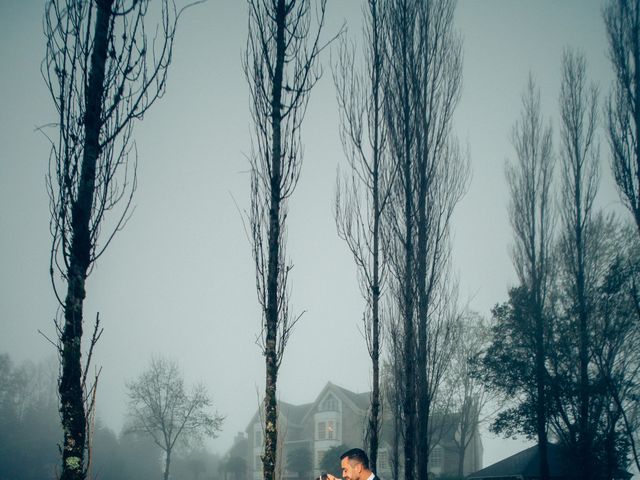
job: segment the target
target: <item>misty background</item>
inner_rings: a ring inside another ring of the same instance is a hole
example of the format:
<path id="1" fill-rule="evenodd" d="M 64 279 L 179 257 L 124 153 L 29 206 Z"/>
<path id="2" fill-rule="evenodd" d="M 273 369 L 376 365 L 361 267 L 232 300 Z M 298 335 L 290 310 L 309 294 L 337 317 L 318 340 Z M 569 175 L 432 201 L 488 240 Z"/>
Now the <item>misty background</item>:
<path id="1" fill-rule="evenodd" d="M 255 342 L 260 330 L 261 314 L 255 291 L 254 265 L 242 218 L 249 205 L 249 170 L 250 135 L 249 92 L 240 62 L 247 38 L 247 5 L 241 0 L 210 0 L 184 13 L 178 26 L 166 94 L 134 128 L 139 165 L 133 215 L 98 262 L 87 283 L 85 307 L 86 331 L 98 312 L 105 330 L 95 351 L 94 366 L 102 367 L 97 400 L 97 417 L 116 433 L 122 429 L 126 407 L 125 384 L 143 372 L 154 354 L 178 360 L 188 383 L 204 382 L 218 411 L 226 416 L 221 434 L 206 445 L 222 455 L 257 410 L 264 387 L 264 361 Z M 508 139 L 530 71 L 541 89 L 542 113 L 557 128 L 562 48 L 576 47 L 586 54 L 588 76 L 606 94 L 613 79 L 599 0 L 535 0 L 459 0 L 455 22 L 464 39 L 463 91 L 456 113 L 456 132 L 471 158 L 472 180 L 468 191 L 454 212 L 452 265 L 460 281 L 461 299 L 473 310 L 488 318 L 492 305 L 506 300 L 508 288 L 517 282 L 508 252 L 512 234 L 507 215 L 508 192 L 504 176 L 504 162 L 515 155 Z M 45 183 L 50 145 L 38 128 L 55 121 L 55 110 L 39 71 L 45 48 L 42 24 L 44 1 L 3 0 L 0 4 L 0 106 L 0 206 L 0 353 L 7 353 L 16 364 L 27 361 L 55 361 L 55 349 L 39 332 L 55 338 L 53 321 L 57 307 L 48 272 L 50 247 L 49 206 Z M 333 210 L 336 167 L 345 163 L 338 131 L 338 113 L 331 73 L 331 53 L 327 49 L 321 59 L 324 75 L 312 92 L 302 131 L 304 158 L 300 181 L 290 203 L 288 222 L 288 253 L 295 267 L 290 275 L 292 311 L 305 312 L 287 345 L 278 383 L 279 398 L 294 404 L 312 401 L 328 380 L 358 393 L 370 390 L 370 363 L 361 329 L 363 305 L 350 252 L 336 234 Z M 361 41 L 361 2 L 357 0 L 329 1 L 324 37 L 329 38 L 345 24 L 349 36 Z M 610 176 L 609 151 L 602 127 L 599 132 L 602 180 L 597 203 L 608 211 L 619 211 L 626 218 Z M 484 430 L 485 466 L 534 442 L 498 439 Z"/>

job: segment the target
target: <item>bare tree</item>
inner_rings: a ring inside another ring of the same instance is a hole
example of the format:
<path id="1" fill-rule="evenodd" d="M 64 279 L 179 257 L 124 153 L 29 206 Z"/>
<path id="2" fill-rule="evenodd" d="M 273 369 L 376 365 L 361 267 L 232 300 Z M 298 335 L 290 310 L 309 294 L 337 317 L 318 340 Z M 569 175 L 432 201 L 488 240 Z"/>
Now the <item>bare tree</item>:
<path id="1" fill-rule="evenodd" d="M 97 322 L 85 365 L 81 364 L 83 325 L 83 306 L 86 295 L 86 280 L 95 262 L 106 249 L 116 232 L 122 229 L 128 216 L 136 183 L 136 155 L 132 137 L 134 120 L 141 119 L 150 106 L 164 93 L 176 27 L 179 15 L 171 0 L 161 2 L 160 24 L 151 41 L 148 37 L 145 22 L 150 2 L 146 0 L 100 0 L 92 1 L 48 0 L 45 7 L 44 22 L 46 49 L 42 72 L 57 112 L 56 135 L 51 137 L 51 150 L 47 185 L 50 201 L 52 241 L 50 271 L 54 291 L 64 313 L 64 322 L 56 322 L 61 371 L 59 380 L 60 410 L 64 436 L 62 451 L 62 480 L 81 479 L 85 477 L 84 454 L 87 438 L 87 415 L 85 404 L 91 397 L 86 381 L 92 351 L 101 331 Z M 103 236 L 101 231 L 108 217 L 110 230 Z"/>
<path id="2" fill-rule="evenodd" d="M 261 347 L 265 357 L 266 377 L 264 408 L 265 414 L 263 472 L 265 480 L 273 480 L 276 466 L 278 440 L 276 390 L 278 372 L 288 338 L 297 319 L 291 317 L 288 300 L 289 294 L 288 276 L 292 266 L 285 257 L 287 204 L 297 184 L 302 160 L 300 141 L 300 130 L 311 89 L 321 75 L 316 63 L 322 48 L 320 36 L 324 21 L 326 0 L 321 0 L 316 6 L 317 28 L 313 32 L 311 26 L 312 9 L 310 0 L 249 0 L 249 29 L 244 66 L 245 74 L 250 88 L 252 117 L 254 125 L 254 151 L 250 157 L 251 173 L 251 199 L 250 226 L 258 297 L 263 316 Z"/>
<path id="3" fill-rule="evenodd" d="M 392 94 L 387 95 L 387 123 L 390 151 L 398 172 L 389 226 L 396 243 L 390 256 L 396 280 L 401 286 L 402 315 L 404 320 L 404 359 L 407 371 L 405 394 L 405 478 L 427 478 L 429 450 L 435 444 L 430 441 L 430 433 L 439 430 L 428 422 L 452 344 L 454 309 L 450 303 L 454 298 L 449 276 L 450 244 L 449 237 L 451 216 L 467 185 L 469 175 L 468 163 L 452 133 L 452 116 L 459 99 L 462 76 L 462 43 L 453 26 L 456 1 L 423 2 L 400 0 L 388 2 L 387 43 L 389 59 L 387 87 Z"/>
<path id="4" fill-rule="evenodd" d="M 430 432 L 442 430 L 429 425 L 432 409 L 455 343 L 458 317 L 455 292 L 448 277 L 450 250 L 450 220 L 455 207 L 465 192 L 469 177 L 468 161 L 461 153 L 457 140 L 452 133 L 452 117 L 459 99 L 462 82 L 462 42 L 454 27 L 455 0 L 445 0 L 436 2 L 420 2 L 417 20 L 418 41 L 417 98 L 418 149 L 415 170 L 417 221 L 416 279 L 417 299 L 417 383 L 418 411 L 417 478 L 428 478 L 428 465 L 429 453 L 436 443 L 430 440 Z"/>
<path id="5" fill-rule="evenodd" d="M 476 313 L 468 312 L 460 318 L 460 335 L 451 362 L 448 379 L 451 384 L 451 396 L 452 404 L 450 410 L 457 415 L 454 438 L 454 442 L 458 455 L 458 466 L 457 475 L 462 478 L 465 474 L 464 469 L 464 460 L 472 441 L 477 434 L 480 424 L 488 418 L 492 412 L 485 412 L 489 405 L 496 400 L 496 395 L 488 389 L 475 372 L 478 367 L 478 361 L 483 351 L 488 347 L 490 339 L 490 331 L 486 321 Z"/>
<path id="6" fill-rule="evenodd" d="M 612 168 L 621 198 L 632 214 L 640 234 L 640 40 L 638 34 L 640 27 L 640 2 L 636 0 L 609 0 L 603 12 L 609 45 L 609 53 L 615 74 L 614 85 L 606 106 L 607 124 L 612 157 Z"/>
<path id="7" fill-rule="evenodd" d="M 392 200 L 385 216 L 387 254 L 393 274 L 394 287 L 402 329 L 402 334 L 394 337 L 403 353 L 391 361 L 402 361 L 404 385 L 402 389 L 403 439 L 404 476 L 406 480 L 412 480 L 415 472 L 416 403 L 415 382 L 415 335 L 414 275 L 415 245 L 414 186 L 412 170 L 415 162 L 416 148 L 415 108 L 416 48 L 415 28 L 418 6 L 415 0 L 388 1 L 386 8 L 387 29 L 386 42 L 386 53 L 388 60 L 388 72 L 385 82 L 385 88 L 389 94 L 385 96 L 385 119 L 387 128 L 390 154 L 397 167 L 397 180 L 392 191 Z"/>
<path id="8" fill-rule="evenodd" d="M 381 337 L 381 303 L 385 280 L 385 260 L 382 247 L 382 226 L 383 214 L 389 198 L 393 173 L 386 150 L 386 138 L 384 124 L 384 12 L 378 0 L 368 0 L 363 8 L 365 16 L 364 41 L 365 66 L 357 67 L 355 48 L 349 48 L 344 37 L 340 45 L 339 59 L 334 68 L 334 76 L 341 121 L 341 137 L 344 151 L 348 162 L 348 171 L 344 174 L 338 173 L 335 207 L 335 216 L 338 234 L 347 244 L 358 268 L 361 291 L 366 303 L 364 318 L 367 345 L 372 364 L 372 383 L 371 406 L 367 427 L 369 458 L 372 469 L 376 471 L 381 418 L 380 370 L 379 366 Z"/>
<path id="9" fill-rule="evenodd" d="M 535 418 L 540 456 L 540 472 L 542 480 L 549 480 L 549 468 L 547 452 L 547 415 L 545 353 L 545 304 L 549 281 L 549 263 L 553 233 L 553 225 L 551 189 L 553 167 L 552 138 L 551 128 L 543 126 L 540 110 L 540 95 L 531 73 L 523 96 L 521 118 L 515 123 L 512 133 L 512 141 L 516 154 L 515 161 L 506 165 L 506 177 L 510 192 L 509 217 L 515 235 L 512 253 L 512 259 L 520 283 L 526 292 L 532 317 L 531 335 L 535 346 L 535 375 L 536 379 L 535 406 Z"/>
<path id="10" fill-rule="evenodd" d="M 217 433 L 221 428 L 224 417 L 217 413 L 211 414 L 206 410 L 213 404 L 204 385 L 196 385 L 190 393 L 185 390 L 183 375 L 176 362 L 161 358 L 152 358 L 149 368 L 134 381 L 127 383 L 129 402 L 129 425 L 126 432 L 148 434 L 165 454 L 164 480 L 168 480 L 170 468 L 172 451 L 178 442 L 200 442 L 204 436 L 215 438 Z"/>
<path id="11" fill-rule="evenodd" d="M 565 51 L 562 62 L 562 79 L 559 103 L 560 107 L 561 125 L 560 129 L 561 143 L 560 155 L 562 180 L 560 210 L 562 220 L 561 251 L 568 272 L 569 296 L 572 300 L 571 311 L 575 317 L 573 325 L 577 327 L 578 335 L 579 368 L 578 463 L 582 478 L 591 479 L 594 471 L 592 464 L 592 442 L 590 413 L 593 400 L 589 367 L 591 357 L 590 332 L 594 330 L 590 324 L 597 278 L 594 260 L 597 244 L 594 237 L 593 206 L 597 191 L 599 175 L 598 166 L 598 148 L 596 136 L 598 100 L 597 87 L 586 85 L 586 62 L 582 54 Z"/>

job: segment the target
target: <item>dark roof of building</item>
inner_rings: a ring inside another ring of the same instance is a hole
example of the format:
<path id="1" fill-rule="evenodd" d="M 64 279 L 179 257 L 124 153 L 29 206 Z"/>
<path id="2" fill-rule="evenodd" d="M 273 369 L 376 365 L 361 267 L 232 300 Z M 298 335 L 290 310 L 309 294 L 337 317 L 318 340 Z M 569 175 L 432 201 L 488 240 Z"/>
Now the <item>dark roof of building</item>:
<path id="1" fill-rule="evenodd" d="M 279 408 L 279 412 L 286 417 L 288 422 L 295 425 L 301 425 L 302 420 L 308 411 L 313 405 L 313 403 L 311 403 L 300 405 L 294 405 L 283 401 L 279 401 L 278 404 Z"/>
<path id="2" fill-rule="evenodd" d="M 359 408 L 364 411 L 368 410 L 371 396 L 371 392 L 356 393 L 339 386 L 335 384 L 331 384 L 335 389 L 339 391 Z"/>
<path id="3" fill-rule="evenodd" d="M 540 476 L 539 469 L 539 455 L 538 446 L 534 445 L 505 459 L 469 475 L 467 479 L 476 479 L 508 477 L 525 477 L 534 478 Z M 549 468 L 551 477 L 556 478 L 564 476 L 565 472 L 563 466 L 558 457 L 559 449 L 553 448 L 557 446 L 550 443 L 548 451 Z"/>
<path id="4" fill-rule="evenodd" d="M 490 479 L 518 477 L 519 478 L 531 479 L 540 478 L 540 459 L 538 446 L 534 445 L 505 459 L 469 475 L 466 479 Z M 570 473 L 566 456 L 563 451 L 561 446 L 549 443 L 548 446 L 548 460 L 550 477 L 558 479 L 563 478 L 568 478 L 568 474 Z M 627 479 L 632 476 L 626 472 L 621 471 L 614 477 L 618 479 Z"/>

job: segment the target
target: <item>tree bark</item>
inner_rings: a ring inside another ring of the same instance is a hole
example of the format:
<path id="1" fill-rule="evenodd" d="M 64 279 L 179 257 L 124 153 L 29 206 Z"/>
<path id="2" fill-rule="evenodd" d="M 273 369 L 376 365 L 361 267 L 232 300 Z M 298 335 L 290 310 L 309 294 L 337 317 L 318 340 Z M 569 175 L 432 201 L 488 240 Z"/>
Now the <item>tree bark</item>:
<path id="1" fill-rule="evenodd" d="M 68 270 L 68 287 L 64 308 L 65 321 L 62 336 L 62 371 L 59 387 L 62 423 L 64 432 L 64 441 L 62 455 L 62 471 L 61 480 L 79 480 L 84 478 L 84 456 L 86 428 L 86 415 L 84 407 L 84 391 L 82 383 L 81 349 L 83 310 L 87 272 L 91 259 L 90 221 L 93 205 L 97 160 L 100 154 L 100 138 L 105 69 L 107 56 L 109 24 L 112 13 L 112 0 L 103 0 L 98 2 L 88 87 L 86 99 L 86 112 L 84 120 L 85 139 L 83 149 L 83 156 L 78 194 L 72 210 L 72 233 L 70 263 Z"/>
<path id="2" fill-rule="evenodd" d="M 171 459 L 171 451 L 170 449 L 166 451 L 165 462 L 165 466 L 163 474 L 163 479 L 165 480 L 169 480 L 169 476 Z"/>
<path id="3" fill-rule="evenodd" d="M 283 74 L 286 47 L 285 43 L 286 9 L 284 0 L 278 0 L 276 11 L 276 61 L 271 96 L 271 116 L 272 138 L 269 218 L 266 328 L 265 356 L 266 370 L 265 398 L 264 402 L 265 412 L 265 441 L 263 461 L 263 475 L 265 480 L 274 480 L 277 457 L 278 434 L 277 427 L 278 416 L 276 395 L 278 371 L 277 344 L 279 305 L 278 306 L 280 255 L 280 246 L 281 228 L 280 221 L 282 174 L 281 170 L 282 142 L 281 134 Z"/>
<path id="4" fill-rule="evenodd" d="M 372 388 L 369 453 L 370 462 L 372 470 L 376 473 L 379 443 L 380 421 L 380 383 L 379 368 L 380 346 L 380 321 L 379 306 L 381 293 L 380 276 L 380 224 L 382 212 L 380 193 L 381 148 L 380 115 L 381 107 L 380 92 L 382 69 L 382 54 L 380 45 L 379 14 L 377 1 L 370 1 L 371 24 L 373 45 L 372 52 L 373 71 L 372 90 L 374 116 L 373 121 L 374 130 L 373 135 L 373 186 L 372 190 L 373 202 L 373 278 L 371 287 L 372 307 L 372 347 L 371 351 L 372 369 Z"/>
<path id="5" fill-rule="evenodd" d="M 546 398 L 546 394 L 545 390 L 546 380 L 544 337 L 543 314 L 536 304 L 536 317 L 535 321 L 536 335 L 536 379 L 537 387 L 536 410 L 536 427 L 538 439 L 538 447 L 540 458 L 540 476 L 541 480 L 550 480 L 550 475 L 548 457 L 547 417 Z"/>

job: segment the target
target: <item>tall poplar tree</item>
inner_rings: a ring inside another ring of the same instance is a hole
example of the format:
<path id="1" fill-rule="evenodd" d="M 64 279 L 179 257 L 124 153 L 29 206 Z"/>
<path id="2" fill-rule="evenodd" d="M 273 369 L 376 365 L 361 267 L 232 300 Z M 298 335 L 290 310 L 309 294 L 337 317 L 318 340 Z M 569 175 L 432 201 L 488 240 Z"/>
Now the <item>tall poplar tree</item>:
<path id="1" fill-rule="evenodd" d="M 136 161 L 132 126 L 164 92 L 179 12 L 170 0 L 160 2 L 160 22 L 152 41 L 147 35 L 146 20 L 150 0 L 98 0 L 92 1 L 48 0 L 45 6 L 44 23 L 46 49 L 42 73 L 56 109 L 55 135 L 50 136 L 51 148 L 47 186 L 50 201 L 52 242 L 50 270 L 53 288 L 65 318 L 56 323 L 61 374 L 59 380 L 60 410 L 63 432 L 61 480 L 78 480 L 86 477 L 85 451 L 89 442 L 87 414 L 91 412 L 94 395 L 87 383 L 87 374 L 92 352 L 101 332 L 97 320 L 86 361 L 81 364 L 86 282 L 94 264 L 126 221 L 136 183 Z M 102 232 L 106 218 L 115 213 L 110 220 L 111 232 Z"/>
<path id="2" fill-rule="evenodd" d="M 317 6 L 317 29 L 311 29 L 312 3 L 308 0 L 249 0 L 249 29 L 244 67 L 250 90 L 251 108 L 254 127 L 254 150 L 250 156 L 251 176 L 251 194 L 250 225 L 258 298 L 262 311 L 261 346 L 265 361 L 264 434 L 263 474 L 265 480 L 274 480 L 276 473 L 278 443 L 277 379 L 286 344 L 297 318 L 292 318 L 288 301 L 289 290 L 288 277 L 291 267 L 286 255 L 286 224 L 288 201 L 295 189 L 300 175 L 302 159 L 300 131 L 311 89 L 321 75 L 316 62 L 321 51 L 320 36 L 324 21 L 326 0 L 321 0 Z"/>

